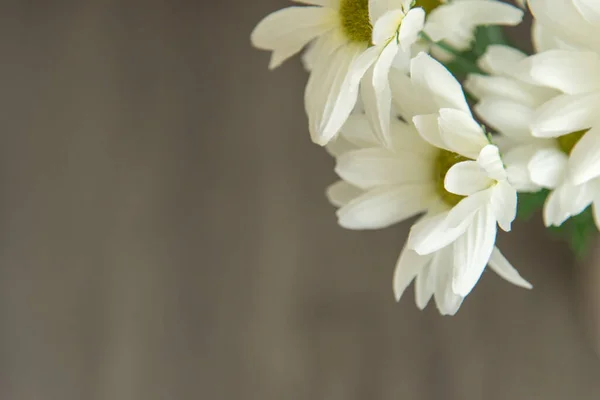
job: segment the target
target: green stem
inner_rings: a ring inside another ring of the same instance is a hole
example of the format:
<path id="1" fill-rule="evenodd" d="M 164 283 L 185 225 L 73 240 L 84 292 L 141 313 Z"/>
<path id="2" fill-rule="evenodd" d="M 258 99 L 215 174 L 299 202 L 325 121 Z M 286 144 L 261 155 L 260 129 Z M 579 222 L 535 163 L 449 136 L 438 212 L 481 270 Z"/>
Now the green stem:
<path id="1" fill-rule="evenodd" d="M 436 46 L 445 51 L 453 55 L 454 57 L 452 61 L 458 68 L 460 68 L 461 72 L 467 73 L 486 74 L 478 66 L 477 64 L 466 58 L 457 50 L 451 46 L 443 42 L 434 42 L 428 35 L 421 31 L 421 37 L 429 43 Z"/>

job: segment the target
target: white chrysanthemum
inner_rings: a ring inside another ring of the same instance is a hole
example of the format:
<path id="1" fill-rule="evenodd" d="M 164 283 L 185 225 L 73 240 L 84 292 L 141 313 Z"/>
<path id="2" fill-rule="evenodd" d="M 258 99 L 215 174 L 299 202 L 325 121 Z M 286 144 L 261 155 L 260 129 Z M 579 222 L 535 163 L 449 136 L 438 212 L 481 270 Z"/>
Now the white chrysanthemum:
<path id="1" fill-rule="evenodd" d="M 492 128 L 501 135 L 496 140 L 503 152 L 503 158 L 511 184 L 519 191 L 528 192 L 534 192 L 549 187 L 542 182 L 532 178 L 529 168 L 529 164 L 534 155 L 539 151 L 548 149 L 558 148 L 558 144 L 555 140 L 536 138 L 532 136 L 530 126 L 533 121 L 536 109 L 543 104 L 557 95 L 558 91 L 533 85 L 518 79 L 514 76 L 515 65 L 525 59 L 526 55 L 511 47 L 499 45 L 493 45 L 488 48 L 486 52 L 478 61 L 478 66 L 489 75 L 474 74 L 469 76 L 465 82 L 465 89 L 471 93 L 478 101 L 474 108 L 475 112 Z"/>
<path id="2" fill-rule="evenodd" d="M 373 21 L 369 18 L 369 0 L 296 0 L 309 6 L 293 6 L 274 12 L 262 20 L 256 27 L 251 36 L 252 44 L 258 48 L 272 51 L 270 67 L 275 68 L 309 44 L 310 47 L 305 55 L 305 64 L 311 72 L 305 95 L 305 105 L 309 119 L 309 127 L 313 141 L 321 145 L 325 144 L 337 133 L 352 110 L 357 100 L 359 82 L 369 68 L 375 55 L 374 50 L 367 51 L 371 45 Z"/>
<path id="3" fill-rule="evenodd" d="M 423 54 L 412 61 L 411 78 L 415 94 L 424 89 L 424 95 L 416 102 L 423 104 L 434 99 L 440 108 L 435 114 L 415 116 L 413 120 L 419 132 L 430 144 L 456 156 L 449 165 L 444 180 L 444 188 L 447 192 L 459 197 L 460 201 L 448 211 L 429 215 L 412 228 L 408 246 L 421 255 L 430 254 L 452 244 L 454 254 L 453 277 L 453 292 L 464 297 L 471 291 L 493 254 L 497 226 L 508 232 L 516 214 L 517 191 L 510 185 L 497 147 L 489 143 L 484 131 L 472 117 L 459 84 L 442 65 Z"/>
<path id="4" fill-rule="evenodd" d="M 273 13 L 260 22 L 252 34 L 252 41 L 255 47 L 273 51 L 270 67 L 274 68 L 309 44 L 311 45 L 305 56 L 305 63 L 311 72 L 305 95 L 305 105 L 309 120 L 309 129 L 314 142 L 324 145 L 336 135 L 356 104 L 362 80 L 367 73 L 367 82 L 362 83 L 365 110 L 371 119 L 379 140 L 389 145 L 389 123 L 391 103 L 387 76 L 392 64 L 407 64 L 419 34 L 424 29 L 433 40 L 445 40 L 459 48 L 470 46 L 475 26 L 485 24 L 515 24 L 521 21 L 522 12 L 514 7 L 491 0 L 467 0 L 448 2 L 437 0 L 302 0 L 312 6 L 287 8 Z"/>
<path id="5" fill-rule="evenodd" d="M 520 63 L 517 73 L 520 78 L 536 85 L 554 89 L 561 93 L 537 109 L 530 126 L 532 136 L 556 141 L 557 146 L 536 155 L 529 165 L 536 170 L 537 180 L 542 180 L 552 191 L 545 204 L 544 217 L 546 225 L 560 225 L 569 217 L 576 215 L 592 204 L 597 226 L 600 230 L 600 140 L 599 135 L 600 125 L 600 4 L 597 0 L 528 0 L 539 31 L 538 37 L 534 37 L 539 53 Z"/>
<path id="6" fill-rule="evenodd" d="M 394 76 L 394 88 L 401 90 L 401 94 L 411 93 L 410 99 L 399 100 L 397 104 L 405 120 L 410 121 L 413 114 L 417 126 L 394 119 L 391 124 L 391 146 L 387 149 L 377 141 L 364 115 L 350 117 L 337 140 L 327 147 L 337 158 L 336 172 L 343 179 L 329 188 L 328 196 L 332 203 L 340 207 L 337 213 L 340 225 L 350 229 L 376 229 L 383 228 L 421 213 L 426 213 L 412 228 L 409 240 L 399 259 L 394 276 L 394 290 L 398 299 L 412 280 L 416 279 L 417 304 L 422 309 L 433 295 L 441 314 L 454 314 L 464 298 L 473 288 L 487 264 L 502 277 L 519 286 L 530 287 L 494 246 L 497 223 L 508 231 L 516 213 L 516 193 L 509 184 L 496 147 L 490 143 L 479 125 L 472 119 L 459 84 L 445 68 L 423 53 L 411 61 L 411 79 L 400 74 Z"/>
<path id="7" fill-rule="evenodd" d="M 547 225 L 560 225 L 568 218 L 578 214 L 593 203 L 596 216 L 600 211 L 600 186 L 597 181 L 600 175 L 600 54 L 588 51 L 556 50 L 543 52 L 527 58 L 519 63 L 515 69 L 517 76 L 533 84 L 554 90 L 559 93 L 536 109 L 529 126 L 531 135 L 536 138 L 549 140 L 555 143 L 552 148 L 536 153 L 528 164 L 532 179 L 548 189 L 554 189 L 548 197 L 544 210 L 544 220 Z"/>
<path id="8" fill-rule="evenodd" d="M 375 108 L 369 115 L 374 125 L 377 136 L 385 143 L 389 143 L 389 123 L 391 104 L 391 97 L 388 79 L 390 69 L 393 65 L 402 70 L 407 70 L 412 55 L 421 50 L 426 50 L 429 44 L 419 37 L 422 31 L 434 42 L 444 41 L 457 50 L 466 50 L 472 43 L 475 28 L 480 25 L 516 25 L 522 20 L 523 12 L 507 4 L 489 0 L 442 1 L 438 0 L 401 0 L 393 2 L 388 0 L 371 0 L 371 17 L 376 21 L 373 31 L 373 43 L 376 47 L 372 83 L 374 91 L 371 107 Z"/>
<path id="9" fill-rule="evenodd" d="M 600 186 L 597 181 L 600 176 L 600 139 L 596 129 L 600 107 L 600 86 L 594 83 L 600 63 L 595 53 L 559 50 L 550 50 L 528 58 L 512 49 L 501 47 L 492 47 L 479 63 L 491 76 L 473 76 L 468 79 L 467 86 L 481 101 L 474 107 L 484 121 L 507 137 L 508 150 L 504 158 L 511 182 L 519 191 L 534 191 L 544 188 L 552 190 L 544 206 L 544 221 L 547 226 L 560 225 L 568 218 L 578 214 L 592 203 L 597 216 L 600 211 Z"/>

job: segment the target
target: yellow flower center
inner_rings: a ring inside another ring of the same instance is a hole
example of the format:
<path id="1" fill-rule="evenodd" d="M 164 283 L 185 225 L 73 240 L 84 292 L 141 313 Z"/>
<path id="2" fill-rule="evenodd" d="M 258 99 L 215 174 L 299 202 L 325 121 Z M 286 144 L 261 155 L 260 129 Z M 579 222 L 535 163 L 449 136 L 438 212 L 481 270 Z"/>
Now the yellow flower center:
<path id="1" fill-rule="evenodd" d="M 441 150 L 435 160 L 434 177 L 438 194 L 446 204 L 453 207 L 461 201 L 464 197 L 450 192 L 445 189 L 444 183 L 445 177 L 451 167 L 456 164 L 465 161 L 469 161 L 469 159 L 456 153 L 445 150 Z"/>
<path id="2" fill-rule="evenodd" d="M 371 43 L 372 35 L 372 27 L 369 16 L 369 0 L 340 0 L 339 13 L 341 20 L 342 29 L 349 41 L 362 43 Z M 443 4 L 446 0 L 416 0 L 413 7 L 419 7 L 423 8 L 426 14 Z"/>
<path id="3" fill-rule="evenodd" d="M 582 130 L 574 132 L 558 137 L 557 140 L 559 147 L 565 154 L 569 155 L 575 146 L 578 142 L 589 129 L 584 129 L 586 130 Z"/>
<path id="4" fill-rule="evenodd" d="M 434 10 L 436 8 L 444 3 L 444 1 L 442 0 L 416 0 L 416 1 L 413 7 L 422 7 L 426 14 L 427 14 Z"/>
<path id="5" fill-rule="evenodd" d="M 348 39 L 353 42 L 365 42 L 370 43 L 372 35 L 372 28 L 369 17 L 369 0 L 341 0 L 339 10 L 343 31 Z"/>

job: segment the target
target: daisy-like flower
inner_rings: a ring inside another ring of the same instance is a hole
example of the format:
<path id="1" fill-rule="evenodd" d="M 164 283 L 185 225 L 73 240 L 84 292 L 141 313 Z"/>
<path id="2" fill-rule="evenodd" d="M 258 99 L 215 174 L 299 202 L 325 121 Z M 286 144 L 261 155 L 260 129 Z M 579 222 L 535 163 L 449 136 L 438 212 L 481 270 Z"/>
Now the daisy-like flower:
<path id="1" fill-rule="evenodd" d="M 560 225 L 568 218 L 578 214 L 592 204 L 596 223 L 600 230 L 600 125 L 600 2 L 593 0 L 529 0 L 529 5 L 540 31 L 535 41 L 543 44 L 537 48 L 540 53 L 528 58 L 519 64 L 517 72 L 520 78 L 533 84 L 557 90 L 560 93 L 540 107 L 536 112 L 530 126 L 532 136 L 553 140 L 557 145 L 554 149 L 537 154 L 538 174 L 552 191 L 545 204 L 544 217 L 546 225 Z"/>
<path id="2" fill-rule="evenodd" d="M 393 88 L 400 91 L 397 104 L 405 121 L 415 120 L 415 124 L 394 119 L 391 123 L 391 145 L 385 148 L 376 138 L 365 115 L 351 116 L 337 140 L 327 147 L 337 158 L 336 171 L 342 180 L 328 188 L 329 201 L 341 208 L 337 211 L 339 223 L 348 229 L 380 229 L 419 214 L 425 214 L 413 227 L 407 244 L 399 258 L 394 275 L 394 291 L 398 300 L 412 280 L 416 279 L 416 303 L 422 309 L 433 296 L 441 314 L 454 314 L 488 265 L 502 277 L 519 286 L 531 288 L 494 245 L 497 225 L 508 231 L 516 213 L 516 193 L 507 181 L 497 147 L 491 144 L 482 129 L 472 118 L 459 84 L 443 66 L 425 54 L 419 54 L 411 63 L 411 79 L 399 73 L 393 76 Z M 411 93 L 411 99 L 402 100 L 405 93 Z"/>
<path id="3" fill-rule="evenodd" d="M 513 49 L 501 46 L 492 46 L 480 61 L 480 66 L 491 76 L 470 76 L 466 83 L 466 88 L 481 100 L 474 108 L 483 120 L 502 134 L 506 152 L 504 158 L 511 183 L 520 191 L 535 191 L 545 188 L 551 190 L 544 206 L 544 221 L 547 226 L 559 226 L 567 219 L 580 213 L 592 204 L 600 228 L 600 141 L 598 137 L 600 103 L 600 56 L 594 52 L 556 48 L 528 57 Z"/>
<path id="4" fill-rule="evenodd" d="M 506 148 L 504 159 L 511 183 L 520 191 L 535 191 L 545 188 L 551 190 L 544 206 L 544 221 L 547 226 L 560 225 L 568 218 L 578 214 L 593 204 L 597 223 L 600 229 L 600 141 L 597 124 L 600 107 L 600 87 L 594 80 L 600 64 L 597 53 L 556 49 L 546 51 L 528 58 L 516 50 L 501 46 L 492 46 L 478 64 L 491 76 L 472 76 L 467 80 L 466 87 L 481 100 L 474 108 L 485 122 L 503 134 Z"/>
<path id="5" fill-rule="evenodd" d="M 597 222 L 600 222 L 600 187 L 599 183 L 600 173 L 600 75 L 600 57 L 597 53 L 576 51 L 552 50 L 528 58 L 522 64 L 527 77 L 530 81 L 562 92 L 545 103 L 537 109 L 530 124 L 532 137 L 554 141 L 554 147 L 541 152 L 537 152 L 528 165 L 533 180 L 542 183 L 545 188 L 554 189 L 545 203 L 544 218 L 546 225 L 560 225 L 568 218 L 578 214 L 593 203 Z"/>
<path id="6" fill-rule="evenodd" d="M 379 0 L 371 0 L 371 16 L 376 21 L 373 31 L 373 43 L 376 47 L 372 83 L 374 94 L 371 102 L 373 110 L 369 113 L 377 135 L 384 143 L 389 143 L 389 120 L 392 101 L 388 78 L 390 68 L 394 65 L 399 69 L 407 71 L 412 55 L 422 50 L 428 50 L 431 43 L 426 41 L 420 36 L 422 31 L 433 42 L 445 41 L 457 50 L 465 50 L 471 45 L 475 29 L 478 25 L 516 25 L 522 20 L 523 12 L 507 4 L 489 0 L 446 1 L 434 0 L 401 0 L 397 1 Z"/>
<path id="7" fill-rule="evenodd" d="M 363 79 L 367 73 L 367 82 L 362 86 L 365 109 L 371 120 L 379 140 L 389 145 L 389 125 L 391 101 L 387 74 L 393 63 L 406 66 L 422 29 L 435 41 L 445 40 L 459 49 L 468 47 L 473 37 L 474 28 L 478 25 L 495 24 L 516 24 L 521 21 L 522 11 L 509 5 L 491 0 L 459 0 L 453 1 L 430 0 L 302 0 L 310 6 L 286 8 L 267 16 L 255 29 L 250 38 L 256 47 L 272 51 L 271 69 L 310 44 L 304 60 L 311 73 L 305 94 L 305 105 L 309 120 L 309 128 L 313 141 L 321 145 L 328 143 L 337 133 L 355 106 Z"/>
<path id="8" fill-rule="evenodd" d="M 479 68 L 489 75 L 471 74 L 464 83 L 465 89 L 478 99 L 474 110 L 484 122 L 500 135 L 495 139 L 503 153 L 503 157 L 510 183 L 520 192 L 535 192 L 548 187 L 548 183 L 541 175 L 548 166 L 531 161 L 538 152 L 559 149 L 558 142 L 551 139 L 537 138 L 532 135 L 530 126 L 533 122 L 536 109 L 557 95 L 559 91 L 538 86 L 519 80 L 514 73 L 515 65 L 526 59 L 526 55 L 510 46 L 494 45 L 488 48 L 486 52 L 478 61 Z"/>
<path id="9" fill-rule="evenodd" d="M 274 12 L 262 20 L 253 31 L 251 38 L 253 45 L 258 48 L 272 51 L 270 68 L 274 68 L 310 44 L 304 58 L 306 66 L 311 72 L 306 91 L 306 108 L 309 119 L 309 126 L 312 139 L 319 144 L 324 145 L 337 133 L 352 110 L 357 100 L 360 80 L 372 63 L 372 51 L 364 55 L 367 49 L 371 46 L 373 22 L 369 15 L 369 0 L 297 0 L 309 6 L 293 6 Z"/>

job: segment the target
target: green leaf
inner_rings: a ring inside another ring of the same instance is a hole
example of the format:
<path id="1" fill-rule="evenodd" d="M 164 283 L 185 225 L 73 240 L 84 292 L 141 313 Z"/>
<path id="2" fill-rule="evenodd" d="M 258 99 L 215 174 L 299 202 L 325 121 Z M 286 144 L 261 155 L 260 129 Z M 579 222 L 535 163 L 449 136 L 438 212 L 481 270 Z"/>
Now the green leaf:
<path id="1" fill-rule="evenodd" d="M 500 26 L 481 26 L 476 29 L 475 40 L 472 51 L 479 57 L 483 55 L 487 49 L 488 46 L 493 45 L 504 45 L 511 46 L 504 32 L 504 29 Z"/>
<path id="2" fill-rule="evenodd" d="M 570 240 L 569 242 L 571 248 L 578 257 L 582 257 L 585 253 L 590 243 L 590 239 L 595 233 L 597 229 L 595 224 L 591 207 L 588 207 L 585 211 L 569 220 L 571 224 Z"/>
<path id="3" fill-rule="evenodd" d="M 590 244 L 590 239 L 596 234 L 597 230 L 594 220 L 591 207 L 589 207 L 578 215 L 570 218 L 558 227 L 553 227 L 549 228 L 550 232 L 556 237 L 560 238 L 568 242 L 569 246 L 576 256 L 579 258 L 584 256 Z"/>
<path id="4" fill-rule="evenodd" d="M 476 73 L 483 74 L 476 61 L 486 52 L 488 46 L 497 44 L 510 45 L 505 35 L 502 27 L 498 26 L 481 26 L 476 29 L 475 38 L 470 49 L 461 52 L 454 49 L 448 44 L 441 42 L 436 44 L 442 49 L 454 55 L 453 59 L 445 64 L 448 69 L 459 79 L 463 79 L 467 75 L 471 73 Z"/>
<path id="5" fill-rule="evenodd" d="M 538 210 L 542 209 L 549 192 L 545 189 L 538 192 L 532 193 L 518 193 L 518 217 L 523 220 L 527 220 L 531 218 Z"/>

